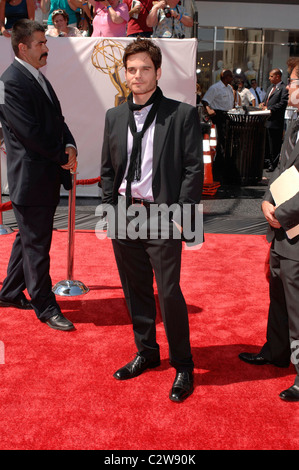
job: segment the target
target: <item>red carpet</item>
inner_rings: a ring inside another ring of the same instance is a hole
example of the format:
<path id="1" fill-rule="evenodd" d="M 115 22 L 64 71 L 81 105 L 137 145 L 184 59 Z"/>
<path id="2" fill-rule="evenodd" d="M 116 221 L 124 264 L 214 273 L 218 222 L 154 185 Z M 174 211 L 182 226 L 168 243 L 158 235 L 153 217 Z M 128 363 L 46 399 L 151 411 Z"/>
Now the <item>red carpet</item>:
<path id="1" fill-rule="evenodd" d="M 237 358 L 241 351 L 257 351 L 264 341 L 268 306 L 268 287 L 263 267 L 269 247 L 263 236 L 241 235 L 206 235 L 206 242 L 200 251 L 183 251 L 182 284 L 190 315 L 191 339 L 196 367 L 195 374 L 196 389 L 193 395 L 183 404 L 172 403 L 167 396 L 175 375 L 168 363 L 168 350 L 160 315 L 157 319 L 158 340 L 161 346 L 162 362 L 160 367 L 130 381 L 118 382 L 112 376 L 115 370 L 133 357 L 135 350 L 130 322 L 125 305 L 109 240 L 98 240 L 92 232 L 77 232 L 75 240 L 75 278 L 83 282 L 91 289 L 84 297 L 59 298 L 64 314 L 75 323 L 76 331 L 67 333 L 55 331 L 40 323 L 32 312 L 13 309 L 0 309 L 0 341 L 5 350 L 5 357 L 0 363 L 0 390 L 1 410 L 0 419 L 1 449 L 37 450 L 82 449 L 124 450 L 141 449 L 149 450 L 242 449 L 297 449 L 299 444 L 298 431 L 298 405 L 280 401 L 278 393 L 293 384 L 294 368 L 280 369 L 270 366 L 256 368 L 243 363 Z M 54 232 L 51 271 L 53 283 L 66 278 L 67 232 Z M 0 237 L 1 264 L 0 279 L 4 278 L 14 234 Z"/>

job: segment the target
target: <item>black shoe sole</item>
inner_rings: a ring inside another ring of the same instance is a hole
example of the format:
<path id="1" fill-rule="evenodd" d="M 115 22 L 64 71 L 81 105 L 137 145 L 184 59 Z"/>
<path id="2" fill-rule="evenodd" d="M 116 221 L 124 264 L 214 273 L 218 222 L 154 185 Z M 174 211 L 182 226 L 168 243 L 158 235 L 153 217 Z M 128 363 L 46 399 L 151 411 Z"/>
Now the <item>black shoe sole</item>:
<path id="1" fill-rule="evenodd" d="M 46 325 L 55 330 L 64 331 L 71 331 L 75 329 L 74 325 L 67 327 L 68 326 L 64 327 L 60 327 L 52 325 L 46 321 Z"/>
<path id="2" fill-rule="evenodd" d="M 179 399 L 171 396 L 171 392 L 170 391 L 169 398 L 170 400 L 176 403 L 181 403 L 185 401 L 194 391 L 194 387 L 193 386 L 191 390 L 190 388 L 190 390 L 183 398 Z"/>

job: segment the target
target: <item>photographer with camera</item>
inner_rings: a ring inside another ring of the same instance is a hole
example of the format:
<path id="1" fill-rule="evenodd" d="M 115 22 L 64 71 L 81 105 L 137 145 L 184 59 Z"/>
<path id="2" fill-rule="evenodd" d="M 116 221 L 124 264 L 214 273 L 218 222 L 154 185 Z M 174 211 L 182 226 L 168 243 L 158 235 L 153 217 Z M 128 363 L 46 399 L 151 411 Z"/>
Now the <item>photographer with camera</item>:
<path id="1" fill-rule="evenodd" d="M 94 8 L 93 30 L 92 37 L 126 37 L 126 26 L 129 19 L 129 14 L 127 5 L 124 3 L 120 3 L 119 0 L 103 0 L 97 1 L 93 0 L 89 0 L 89 2 Z"/>
<path id="2" fill-rule="evenodd" d="M 158 2 L 154 2 L 153 6 L 147 18 L 147 24 L 149 27 L 153 27 L 153 33 L 152 37 L 163 38 L 185 38 L 185 27 L 193 27 L 193 18 L 185 14 L 184 7 L 181 6 L 181 1 L 175 0 L 168 0 L 168 3 L 164 0 Z"/>

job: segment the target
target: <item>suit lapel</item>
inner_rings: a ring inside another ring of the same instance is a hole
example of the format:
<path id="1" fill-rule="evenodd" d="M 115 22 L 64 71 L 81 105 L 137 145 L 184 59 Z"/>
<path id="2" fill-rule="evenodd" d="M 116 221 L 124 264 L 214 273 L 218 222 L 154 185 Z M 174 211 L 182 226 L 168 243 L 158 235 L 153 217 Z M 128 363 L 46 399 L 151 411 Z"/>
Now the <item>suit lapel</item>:
<path id="1" fill-rule="evenodd" d="M 283 159 L 281 167 L 281 172 L 282 172 L 286 169 L 291 167 L 294 163 L 299 153 L 299 139 L 297 142 L 290 155 L 289 159 L 286 158 L 285 153 L 286 146 L 287 146 L 290 134 L 292 133 L 293 125 L 291 124 L 288 128 L 285 134 L 284 141 L 281 151 L 281 155 Z"/>
<path id="2" fill-rule="evenodd" d="M 126 105 L 121 107 L 121 112 L 118 117 L 119 125 L 116 126 L 117 136 L 120 148 L 120 154 L 122 158 L 121 164 L 122 168 L 122 174 L 124 175 L 126 168 L 128 156 L 127 158 L 127 141 L 128 137 L 129 115 L 129 110 L 128 105 Z"/>
<path id="3" fill-rule="evenodd" d="M 43 77 L 45 81 L 49 92 L 51 97 L 51 101 L 49 98 L 42 88 L 40 85 L 40 87 L 46 96 L 49 102 L 57 108 L 60 113 L 61 113 L 61 109 L 59 101 L 55 92 L 51 84 L 47 78 L 43 75 Z"/>
<path id="4" fill-rule="evenodd" d="M 51 101 L 45 92 L 42 87 L 35 78 L 29 71 L 28 69 L 21 64 L 16 60 L 14 60 L 13 65 L 14 66 L 29 79 L 36 90 L 40 95 L 42 97 L 45 99 L 53 106 L 53 105 L 60 110 L 60 106 L 58 100 L 54 91 L 50 83 L 46 78 L 43 74 L 43 76 L 46 83 L 48 87 L 51 97 L 53 100 L 53 102 Z"/>
<path id="5" fill-rule="evenodd" d="M 154 179 L 165 144 L 168 131 L 173 118 L 169 111 L 167 107 L 167 103 L 165 98 L 163 98 L 156 117 L 156 118 L 153 147 L 153 168 L 152 179 Z"/>

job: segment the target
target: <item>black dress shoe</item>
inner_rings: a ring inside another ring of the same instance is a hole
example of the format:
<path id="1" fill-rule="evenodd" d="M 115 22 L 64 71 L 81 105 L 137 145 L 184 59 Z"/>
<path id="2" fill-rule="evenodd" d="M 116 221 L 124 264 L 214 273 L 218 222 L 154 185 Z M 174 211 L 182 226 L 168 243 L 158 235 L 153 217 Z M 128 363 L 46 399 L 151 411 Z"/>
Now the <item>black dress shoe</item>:
<path id="1" fill-rule="evenodd" d="M 160 358 L 155 360 L 151 359 L 147 359 L 138 353 L 137 353 L 136 357 L 131 361 L 123 367 L 118 370 L 114 373 L 113 377 L 119 380 L 127 380 L 138 376 L 143 373 L 147 369 L 158 367 L 160 364 Z"/>
<path id="2" fill-rule="evenodd" d="M 290 401 L 294 402 L 299 401 L 299 386 L 295 385 L 293 385 L 293 386 L 281 392 L 279 396 L 280 396 L 280 398 L 286 401 Z"/>
<path id="3" fill-rule="evenodd" d="M 60 313 L 61 314 L 56 314 L 48 319 L 45 323 L 52 328 L 57 330 L 68 331 L 74 329 L 74 325 Z"/>
<path id="4" fill-rule="evenodd" d="M 177 402 L 182 402 L 192 394 L 194 390 L 194 385 L 193 372 L 188 372 L 177 372 L 172 388 L 169 395 L 170 400 Z"/>
<path id="5" fill-rule="evenodd" d="M 33 308 L 30 302 L 25 298 L 27 297 L 23 297 L 20 299 L 16 300 L 12 300 L 4 299 L 0 300 L 0 307 L 12 307 L 20 309 L 28 310 Z"/>
<path id="6" fill-rule="evenodd" d="M 270 364 L 274 365 L 278 367 L 285 368 L 289 367 L 289 362 L 276 362 L 270 361 L 264 358 L 261 354 L 261 353 L 254 354 L 252 353 L 248 353 L 244 352 L 239 354 L 239 358 L 243 361 L 250 364 L 255 365 L 265 365 Z"/>

